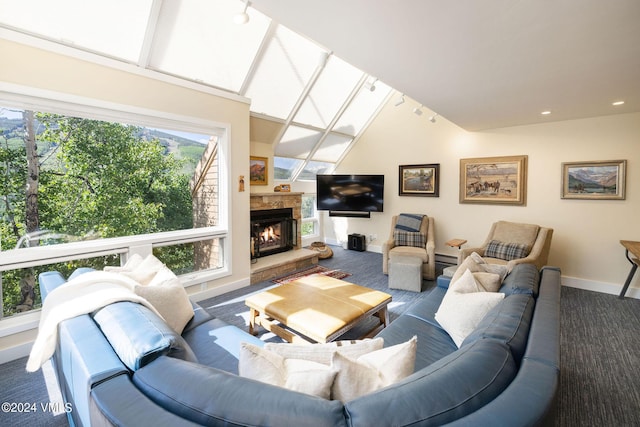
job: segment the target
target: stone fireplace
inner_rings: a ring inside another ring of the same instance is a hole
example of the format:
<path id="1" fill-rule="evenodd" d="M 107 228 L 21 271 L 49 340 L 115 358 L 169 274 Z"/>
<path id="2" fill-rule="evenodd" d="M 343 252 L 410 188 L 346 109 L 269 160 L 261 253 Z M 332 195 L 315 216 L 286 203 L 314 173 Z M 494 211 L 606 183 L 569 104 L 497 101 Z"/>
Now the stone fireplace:
<path id="1" fill-rule="evenodd" d="M 293 250 L 294 246 L 297 242 L 297 222 L 292 215 L 292 208 L 285 208 L 281 209 L 251 210 L 251 258 L 254 259 L 286 251 Z"/>
<path id="2" fill-rule="evenodd" d="M 302 248 L 301 229 L 301 217 L 302 193 L 286 192 L 275 192 L 273 193 L 251 193 L 250 198 L 251 224 L 250 236 L 252 253 L 251 278 L 251 284 L 261 282 L 313 264 L 318 264 L 318 252 Z"/>

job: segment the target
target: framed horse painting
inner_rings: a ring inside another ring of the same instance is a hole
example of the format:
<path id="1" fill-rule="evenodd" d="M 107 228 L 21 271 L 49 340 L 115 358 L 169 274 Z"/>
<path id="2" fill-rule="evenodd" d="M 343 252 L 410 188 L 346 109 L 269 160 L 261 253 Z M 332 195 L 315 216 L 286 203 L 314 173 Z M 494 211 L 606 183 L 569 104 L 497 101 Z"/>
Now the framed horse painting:
<path id="1" fill-rule="evenodd" d="M 504 204 L 511 205 L 526 205 L 527 162 L 528 156 L 512 156 L 460 159 L 460 203 Z"/>

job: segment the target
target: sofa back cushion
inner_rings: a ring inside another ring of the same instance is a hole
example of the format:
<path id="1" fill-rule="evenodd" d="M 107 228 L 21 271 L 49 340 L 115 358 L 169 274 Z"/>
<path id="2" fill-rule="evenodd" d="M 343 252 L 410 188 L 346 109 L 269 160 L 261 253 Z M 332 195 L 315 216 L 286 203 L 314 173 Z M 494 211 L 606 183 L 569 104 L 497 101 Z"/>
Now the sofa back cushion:
<path id="1" fill-rule="evenodd" d="M 516 365 L 508 348 L 503 344 L 493 340 L 478 340 L 472 344 L 465 346 L 396 384 L 345 403 L 345 411 L 352 425 L 372 426 L 381 425 L 402 425 L 439 426 L 451 422 L 475 411 L 492 401 L 511 383 L 517 372 Z"/>
<path id="2" fill-rule="evenodd" d="M 540 275 L 539 271 L 535 265 L 523 263 L 525 264 L 517 264 L 505 278 L 499 291 L 507 295 L 518 294 L 528 294 L 537 297 L 538 294 Z"/>
<path id="3" fill-rule="evenodd" d="M 197 364 L 162 356 L 134 373 L 133 382 L 149 398 L 167 410 L 186 419 L 201 425 L 250 426 L 278 426 L 289 425 L 315 427 L 330 426 L 346 426 L 343 403 L 333 400 L 327 400 L 231 374 L 227 372 Z"/>
<path id="4" fill-rule="evenodd" d="M 160 317 L 143 305 L 126 301 L 111 304 L 97 311 L 93 317 L 96 322 L 120 359 L 131 371 L 135 371 L 162 355 L 168 355 L 186 360 L 197 361 L 195 356 L 184 339 L 168 326 Z"/>
<path id="5" fill-rule="evenodd" d="M 461 346 L 469 345 L 480 339 L 494 339 L 506 344 L 510 349 L 517 364 L 519 365 L 525 351 L 534 308 L 534 301 L 532 296 L 527 294 L 513 294 L 503 300 L 484 317 L 473 332 L 466 337 Z"/>

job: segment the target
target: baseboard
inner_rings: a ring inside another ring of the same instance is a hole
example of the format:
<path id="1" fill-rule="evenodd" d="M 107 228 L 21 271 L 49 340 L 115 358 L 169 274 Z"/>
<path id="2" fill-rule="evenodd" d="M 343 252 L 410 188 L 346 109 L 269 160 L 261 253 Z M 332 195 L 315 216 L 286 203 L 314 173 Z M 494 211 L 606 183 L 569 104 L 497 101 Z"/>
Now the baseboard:
<path id="1" fill-rule="evenodd" d="M 561 281 L 563 286 L 598 292 L 608 294 L 619 295 L 622 290 L 623 285 L 603 282 L 599 282 L 590 280 L 566 276 L 562 276 Z M 640 299 L 640 289 L 631 287 L 626 291 L 625 297 L 637 299 Z"/>
<path id="2" fill-rule="evenodd" d="M 189 296 L 192 301 L 197 302 L 221 295 L 239 289 L 250 286 L 250 278 L 244 279 L 229 283 L 199 292 L 196 293 Z"/>
<path id="3" fill-rule="evenodd" d="M 33 345 L 33 341 L 6 348 L 0 350 L 0 364 L 6 363 L 25 357 L 29 355 Z"/>

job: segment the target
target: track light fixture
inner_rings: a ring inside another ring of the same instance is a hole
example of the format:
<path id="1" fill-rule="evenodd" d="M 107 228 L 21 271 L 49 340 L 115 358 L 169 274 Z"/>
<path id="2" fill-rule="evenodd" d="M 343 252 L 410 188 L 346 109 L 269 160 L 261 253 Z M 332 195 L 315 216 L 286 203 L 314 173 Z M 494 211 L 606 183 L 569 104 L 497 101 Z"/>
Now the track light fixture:
<path id="1" fill-rule="evenodd" d="M 423 114 L 422 107 L 423 109 L 423 107 L 422 103 L 419 107 L 415 107 L 413 110 L 413 113 L 419 116 Z"/>
<path id="2" fill-rule="evenodd" d="M 379 80 L 376 77 L 371 83 L 367 83 L 365 86 L 369 91 L 374 92 L 376 89 L 375 83 Z"/>
<path id="3" fill-rule="evenodd" d="M 438 115 L 437 113 L 433 115 L 429 118 L 429 120 L 431 123 L 435 123 L 436 122 L 436 118 Z"/>
<path id="4" fill-rule="evenodd" d="M 246 24 L 249 20 L 250 18 L 248 14 L 247 15 L 247 11 L 249 4 L 249 0 L 246 0 L 245 3 L 244 8 L 242 12 L 235 15 L 233 18 L 234 23 L 240 25 Z"/>
<path id="5" fill-rule="evenodd" d="M 402 94 L 394 104 L 396 107 L 399 106 L 405 102 L 404 94 Z"/>

